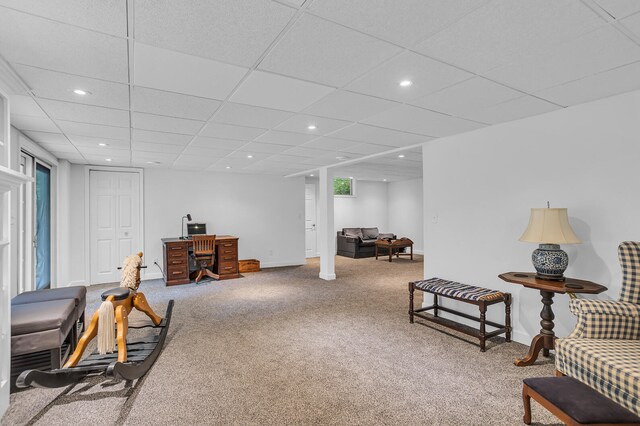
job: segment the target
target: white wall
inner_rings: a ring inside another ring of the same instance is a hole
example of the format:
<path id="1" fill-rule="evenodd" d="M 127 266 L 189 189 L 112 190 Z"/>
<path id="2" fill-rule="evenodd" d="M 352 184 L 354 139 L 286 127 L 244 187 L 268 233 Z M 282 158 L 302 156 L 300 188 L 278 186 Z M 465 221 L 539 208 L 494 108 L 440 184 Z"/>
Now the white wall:
<path id="1" fill-rule="evenodd" d="M 423 236 L 423 178 L 390 182 L 388 184 L 388 217 L 389 231 L 394 233 L 399 237 L 409 237 L 414 243 L 414 252 L 420 253 L 424 251 Z"/>
<path id="2" fill-rule="evenodd" d="M 567 207 L 573 228 L 583 241 L 583 245 L 563 246 L 571 258 L 566 276 L 591 280 L 609 287 L 609 291 L 599 298 L 619 298 L 621 275 L 617 259 L 617 245 L 624 240 L 640 240 L 638 221 L 640 214 L 640 180 L 638 173 L 640 154 L 640 91 L 626 94 L 468 133 L 435 140 L 424 144 L 424 207 L 425 277 L 435 276 L 512 292 L 514 296 L 515 339 L 526 344 L 539 330 L 540 295 L 536 291 L 503 282 L 496 277 L 499 273 L 511 271 L 533 271 L 529 256 L 535 245 L 517 241 L 527 225 L 530 207 L 544 207 L 548 199 L 553 207 Z M 568 296 L 555 296 L 556 334 L 564 337 L 573 327 L 576 321 L 568 311 Z M 491 319 L 500 319 L 499 308 L 495 307 L 488 312 Z M 463 306 L 469 313 L 475 309 Z"/>
<path id="3" fill-rule="evenodd" d="M 335 232 L 347 227 L 378 227 L 380 232 L 395 232 L 389 228 L 387 204 L 388 204 L 388 184 L 383 182 L 363 181 L 356 181 L 356 197 L 334 197 L 334 222 Z"/>
<path id="4" fill-rule="evenodd" d="M 162 266 L 162 247 L 160 239 L 166 237 L 179 237 L 181 230 L 181 217 L 188 213 L 192 215 L 193 221 L 207 223 L 207 232 L 215 234 L 231 234 L 239 237 L 239 259 L 258 258 L 264 267 L 304 264 L 304 178 L 285 178 L 262 175 L 183 171 L 162 169 L 144 169 L 144 247 L 147 270 L 144 278 L 160 278 L 159 270 L 152 265 L 156 258 Z M 73 264 L 71 268 L 72 282 L 86 282 L 84 264 L 89 258 L 85 245 L 84 224 L 84 166 L 73 165 L 71 169 L 72 205 L 71 220 L 73 224 L 71 232 Z"/>

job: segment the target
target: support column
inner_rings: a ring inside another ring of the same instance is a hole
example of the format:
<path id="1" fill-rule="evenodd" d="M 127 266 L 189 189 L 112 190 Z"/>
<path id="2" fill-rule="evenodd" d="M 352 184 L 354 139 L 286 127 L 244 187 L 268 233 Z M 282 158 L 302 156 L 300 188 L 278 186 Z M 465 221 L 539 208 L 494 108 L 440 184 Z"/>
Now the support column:
<path id="1" fill-rule="evenodd" d="M 319 168 L 319 184 L 318 223 L 318 245 L 320 253 L 320 269 L 319 278 L 326 280 L 332 280 L 336 279 L 335 268 L 335 253 L 336 235 L 334 229 L 334 206 L 333 183 L 333 177 L 331 171 L 326 167 Z"/>

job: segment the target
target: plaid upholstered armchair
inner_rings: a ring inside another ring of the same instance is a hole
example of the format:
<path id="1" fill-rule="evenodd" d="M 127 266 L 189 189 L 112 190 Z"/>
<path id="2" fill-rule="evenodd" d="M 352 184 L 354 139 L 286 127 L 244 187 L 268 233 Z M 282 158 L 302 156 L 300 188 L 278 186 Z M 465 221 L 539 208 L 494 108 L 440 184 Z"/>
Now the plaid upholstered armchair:
<path id="1" fill-rule="evenodd" d="M 575 330 L 567 337 L 556 341 L 556 369 L 563 374 L 573 377 L 585 383 L 611 399 L 640 415 L 640 243 L 628 241 L 619 245 L 618 254 L 623 273 L 622 291 L 619 301 L 574 299 L 570 303 L 570 309 L 578 318 Z"/>

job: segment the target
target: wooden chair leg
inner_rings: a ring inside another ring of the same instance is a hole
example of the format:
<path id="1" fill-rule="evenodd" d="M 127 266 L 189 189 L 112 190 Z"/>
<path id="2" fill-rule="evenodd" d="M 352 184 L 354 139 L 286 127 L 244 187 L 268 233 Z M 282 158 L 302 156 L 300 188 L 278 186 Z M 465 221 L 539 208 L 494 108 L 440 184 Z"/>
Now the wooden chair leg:
<path id="1" fill-rule="evenodd" d="M 511 324 L 511 302 L 512 302 L 510 294 L 507 294 L 505 300 L 505 321 L 506 335 L 505 333 L 506 342 L 511 342 L 511 333 L 512 329 Z"/>
<path id="2" fill-rule="evenodd" d="M 557 377 L 561 377 L 565 376 L 565 374 L 558 370 L 555 370 L 555 376 Z"/>
<path id="3" fill-rule="evenodd" d="M 523 422 L 528 425 L 532 424 L 531 423 L 531 398 L 528 393 L 528 387 L 525 385 L 523 385 L 523 389 L 522 394 L 524 410 Z"/>
<path id="4" fill-rule="evenodd" d="M 73 353 L 69 358 L 63 368 L 75 367 L 80 360 L 84 351 L 91 340 L 96 337 L 98 329 L 98 323 L 99 313 L 97 309 L 92 318 L 91 322 L 83 334 L 78 343 Z"/>
<path id="5" fill-rule="evenodd" d="M 115 314 L 116 327 L 117 331 L 118 357 L 118 362 L 126 362 L 127 358 L 127 353 L 126 340 L 128 328 L 128 317 L 127 312 L 125 307 L 121 305 L 121 306 L 116 307 Z"/>
<path id="6" fill-rule="evenodd" d="M 410 323 L 414 323 L 414 286 L 413 282 L 409 282 L 409 317 Z"/>
<path id="7" fill-rule="evenodd" d="M 214 279 L 219 280 L 220 276 L 217 274 L 208 269 L 204 269 L 204 274 L 209 277 Z"/>
<path id="8" fill-rule="evenodd" d="M 485 352 L 486 348 L 486 324 L 485 326 L 486 318 L 486 305 L 484 301 L 480 301 L 479 307 L 480 309 L 480 348 L 481 352 Z"/>
<path id="9" fill-rule="evenodd" d="M 142 293 L 137 293 L 133 299 L 133 306 L 139 311 L 144 313 L 152 320 L 153 324 L 157 326 L 162 322 L 162 318 L 157 315 L 152 309 L 149 305 L 144 294 Z"/>

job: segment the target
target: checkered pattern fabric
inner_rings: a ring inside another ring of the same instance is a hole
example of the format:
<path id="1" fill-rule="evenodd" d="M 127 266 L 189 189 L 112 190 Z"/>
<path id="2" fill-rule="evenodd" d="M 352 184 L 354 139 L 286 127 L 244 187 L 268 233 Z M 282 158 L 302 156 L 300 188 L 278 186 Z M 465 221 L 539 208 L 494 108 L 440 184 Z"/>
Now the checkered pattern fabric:
<path id="1" fill-rule="evenodd" d="M 606 300 L 574 299 L 570 301 L 570 311 L 577 316 L 578 321 L 574 330 L 568 337 L 573 338 L 608 339 L 620 339 L 635 340 L 640 339 L 640 306 L 630 303 Z"/>
<path id="2" fill-rule="evenodd" d="M 491 301 L 504 298 L 505 294 L 498 291 L 475 286 L 468 285 L 456 282 L 444 280 L 439 278 L 432 278 L 425 280 L 412 282 L 416 288 L 430 293 L 474 301 Z"/>
<path id="3" fill-rule="evenodd" d="M 626 241 L 619 245 L 618 252 L 619 261 L 622 268 L 623 278 L 622 289 L 620 299 L 622 301 L 636 304 L 640 304 L 640 242 Z"/>
<path id="4" fill-rule="evenodd" d="M 638 415 L 640 414 L 640 340 L 581 339 L 565 338 L 556 340 L 555 346 L 556 354 L 556 369 L 567 375 L 584 383 Z"/>

